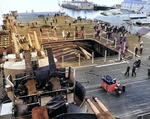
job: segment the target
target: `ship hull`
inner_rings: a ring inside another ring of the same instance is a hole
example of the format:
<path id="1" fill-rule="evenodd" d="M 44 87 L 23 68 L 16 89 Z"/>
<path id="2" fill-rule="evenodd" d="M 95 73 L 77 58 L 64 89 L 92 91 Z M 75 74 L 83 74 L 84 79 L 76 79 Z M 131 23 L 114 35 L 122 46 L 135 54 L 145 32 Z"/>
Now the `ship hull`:
<path id="1" fill-rule="evenodd" d="M 113 7 L 101 6 L 95 6 L 94 4 L 94 10 L 106 10 L 115 9 Z"/>
<path id="2" fill-rule="evenodd" d="M 81 2 L 64 2 L 60 5 L 64 8 L 72 9 L 79 10 L 93 10 L 94 9 L 94 5 L 93 2 L 83 2 L 79 1 Z"/>
<path id="3" fill-rule="evenodd" d="M 73 5 L 62 4 L 62 7 L 65 8 L 69 9 L 82 10 L 93 10 L 95 8 L 91 7 L 81 7 Z"/>

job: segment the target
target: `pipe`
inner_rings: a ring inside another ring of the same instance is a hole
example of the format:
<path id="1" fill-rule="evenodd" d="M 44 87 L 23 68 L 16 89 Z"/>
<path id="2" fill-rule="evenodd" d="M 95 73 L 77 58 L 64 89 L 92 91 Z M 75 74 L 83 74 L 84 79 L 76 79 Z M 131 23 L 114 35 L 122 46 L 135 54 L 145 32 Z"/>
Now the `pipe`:
<path id="1" fill-rule="evenodd" d="M 42 55 L 41 50 L 37 37 L 36 31 L 34 31 L 35 42 L 36 44 L 37 55 L 40 57 L 45 57 L 43 56 Z"/>
<path id="2" fill-rule="evenodd" d="M 38 41 L 36 31 L 34 31 L 34 35 L 35 39 L 36 47 L 37 50 L 40 50 L 40 46 Z"/>
<path id="3" fill-rule="evenodd" d="M 20 54 L 18 48 L 17 41 L 16 40 L 15 33 L 13 33 L 12 36 L 14 43 L 15 50 L 16 58 L 16 59 L 20 59 Z"/>
<path id="4" fill-rule="evenodd" d="M 31 38 L 28 32 L 29 43 L 32 48 L 33 45 L 31 41 Z"/>
<path id="5" fill-rule="evenodd" d="M 100 112 L 97 108 L 90 100 L 91 99 L 87 99 L 87 101 L 95 114 L 96 115 L 98 115 Z"/>
<path id="6" fill-rule="evenodd" d="M 93 97 L 93 99 L 96 103 L 97 101 L 98 106 L 105 112 L 109 110 L 100 102 L 100 101 L 97 97 Z"/>

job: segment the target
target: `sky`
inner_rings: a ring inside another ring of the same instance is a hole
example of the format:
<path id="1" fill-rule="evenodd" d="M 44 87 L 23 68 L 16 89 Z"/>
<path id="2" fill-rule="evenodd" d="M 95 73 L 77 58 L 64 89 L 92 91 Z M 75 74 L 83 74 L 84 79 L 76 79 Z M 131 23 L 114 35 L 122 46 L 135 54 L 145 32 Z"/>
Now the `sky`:
<path id="1" fill-rule="evenodd" d="M 31 12 L 31 10 L 34 10 L 34 12 L 42 12 L 59 11 L 60 9 L 59 5 L 58 7 L 58 2 L 63 0 L 0 0 L 0 26 L 2 23 L 2 14 L 6 14 L 10 12 L 8 11 L 18 11 L 18 13 L 25 13 L 26 11 Z M 102 5 L 111 6 L 115 4 L 122 4 L 120 3 L 124 1 L 125 0 L 89 0 L 87 1 L 91 1 L 95 3 L 96 4 Z M 71 0 L 67 0 L 69 1 Z"/>
<path id="2" fill-rule="evenodd" d="M 60 0 L 0 0 L 0 11 L 4 14 L 10 12 L 8 11 L 12 11 L 17 10 L 19 14 L 20 13 L 26 12 L 26 9 L 28 12 L 32 12 L 30 11 L 33 10 L 36 12 L 44 12 L 53 11 L 57 11 L 59 10 L 58 1 L 62 1 Z M 120 3 L 124 0 L 87 0 L 89 1 L 93 1 L 93 2 L 101 5 L 105 5 L 109 6 Z"/>

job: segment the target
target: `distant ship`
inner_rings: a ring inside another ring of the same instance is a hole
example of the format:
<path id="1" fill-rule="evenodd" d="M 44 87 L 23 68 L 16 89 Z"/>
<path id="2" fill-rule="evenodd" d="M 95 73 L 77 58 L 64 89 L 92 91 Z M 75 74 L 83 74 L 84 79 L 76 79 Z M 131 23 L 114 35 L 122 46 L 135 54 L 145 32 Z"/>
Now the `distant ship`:
<path id="1" fill-rule="evenodd" d="M 64 8 L 72 9 L 79 10 L 105 10 L 116 9 L 113 7 L 103 6 L 95 4 L 92 2 L 88 2 L 87 0 L 81 1 L 77 0 L 74 0 L 70 1 L 62 1 L 62 3 L 59 2 L 58 5 Z"/>
<path id="2" fill-rule="evenodd" d="M 72 9 L 79 10 L 93 10 L 94 9 L 94 5 L 93 2 L 88 2 L 87 0 L 81 1 L 77 0 L 73 0 L 71 1 L 62 1 L 61 5 L 59 2 L 59 5 L 64 8 Z"/>
<path id="3" fill-rule="evenodd" d="M 94 4 L 94 10 L 106 10 L 115 9 L 115 7 L 102 6 L 100 5 Z"/>

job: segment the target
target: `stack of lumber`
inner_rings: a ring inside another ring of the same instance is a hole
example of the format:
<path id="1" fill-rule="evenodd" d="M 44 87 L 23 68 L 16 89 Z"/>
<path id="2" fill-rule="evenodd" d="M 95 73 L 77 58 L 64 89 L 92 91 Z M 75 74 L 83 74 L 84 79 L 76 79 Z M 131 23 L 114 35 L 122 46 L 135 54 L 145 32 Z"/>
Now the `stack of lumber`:
<path id="1" fill-rule="evenodd" d="M 70 62 L 79 60 L 79 53 L 80 55 L 80 59 L 89 59 L 93 56 L 91 55 L 92 51 L 92 46 L 86 42 L 81 42 L 75 41 L 77 42 L 67 42 L 55 43 L 43 46 L 45 47 L 43 48 L 50 47 L 52 48 L 54 57 L 59 61 L 57 62 L 62 62 L 62 56 L 64 57 L 64 61 L 66 62 Z"/>

